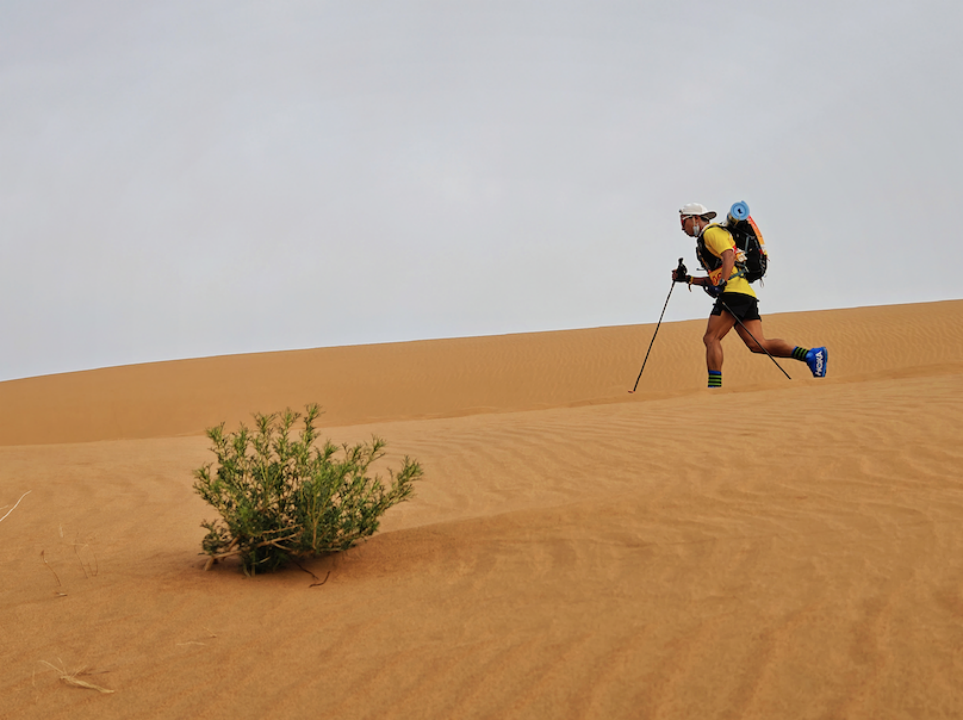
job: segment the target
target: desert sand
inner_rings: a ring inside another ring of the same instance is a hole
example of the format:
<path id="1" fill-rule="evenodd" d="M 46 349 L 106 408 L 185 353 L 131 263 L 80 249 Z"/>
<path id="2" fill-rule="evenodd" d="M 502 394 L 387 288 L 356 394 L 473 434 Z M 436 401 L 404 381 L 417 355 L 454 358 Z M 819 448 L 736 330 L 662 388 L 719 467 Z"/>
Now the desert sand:
<path id="1" fill-rule="evenodd" d="M 945 302 L 774 315 L 765 318 L 766 335 L 830 348 L 829 377 L 815 380 L 802 363 L 783 359 L 790 381 L 764 356 L 750 355 L 734 334 L 726 339 L 725 388 L 706 390 L 700 320 L 663 325 L 636 394 L 629 394 L 655 327 L 648 325 L 245 355 L 121 367 L 0 383 L 0 718 L 866 718 L 960 718 L 963 707 L 963 300 Z M 250 579 L 228 561 L 203 572 L 201 521 L 215 515 L 192 490 L 192 470 L 212 461 L 204 428 L 311 402 L 324 406 L 323 433 L 337 443 L 385 437 L 391 459 L 410 454 L 426 469 L 413 500 L 389 510 L 377 535 L 352 551 Z"/>

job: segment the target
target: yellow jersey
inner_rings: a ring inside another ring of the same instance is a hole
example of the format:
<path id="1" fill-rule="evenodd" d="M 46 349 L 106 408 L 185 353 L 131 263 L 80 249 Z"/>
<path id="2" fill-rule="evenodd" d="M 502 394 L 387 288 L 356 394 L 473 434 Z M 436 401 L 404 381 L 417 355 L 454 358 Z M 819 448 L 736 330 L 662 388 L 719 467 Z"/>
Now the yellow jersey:
<path id="1" fill-rule="evenodd" d="M 704 230 L 697 244 L 697 254 L 701 263 L 706 270 L 713 285 L 718 285 L 721 280 L 722 270 L 722 254 L 729 249 L 734 251 L 736 264 L 733 269 L 731 276 L 727 279 L 726 292 L 734 292 L 756 297 L 750 283 L 740 274 L 739 265 L 745 262 L 745 254 L 738 249 L 730 233 L 723 227 L 713 223 Z"/>

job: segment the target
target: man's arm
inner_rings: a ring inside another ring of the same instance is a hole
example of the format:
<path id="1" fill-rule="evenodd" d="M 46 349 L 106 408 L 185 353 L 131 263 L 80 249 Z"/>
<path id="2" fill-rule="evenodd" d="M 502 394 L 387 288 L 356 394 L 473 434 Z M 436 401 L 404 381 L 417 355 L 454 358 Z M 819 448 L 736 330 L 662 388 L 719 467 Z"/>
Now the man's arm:
<path id="1" fill-rule="evenodd" d="M 732 276 L 735 265 L 735 252 L 731 249 L 726 249 L 721 256 L 722 262 L 722 272 L 720 278 L 720 283 L 727 280 Z"/>
<path id="2" fill-rule="evenodd" d="M 723 252 L 721 258 L 723 262 L 721 272 L 720 279 L 727 279 L 732 275 L 735 264 L 735 254 L 732 249 L 728 249 Z M 672 276 L 674 280 L 681 282 L 688 280 L 689 285 L 704 286 L 711 286 L 710 278 L 706 277 L 702 277 L 686 276 L 686 278 L 679 277 L 677 272 L 674 270 Z"/>

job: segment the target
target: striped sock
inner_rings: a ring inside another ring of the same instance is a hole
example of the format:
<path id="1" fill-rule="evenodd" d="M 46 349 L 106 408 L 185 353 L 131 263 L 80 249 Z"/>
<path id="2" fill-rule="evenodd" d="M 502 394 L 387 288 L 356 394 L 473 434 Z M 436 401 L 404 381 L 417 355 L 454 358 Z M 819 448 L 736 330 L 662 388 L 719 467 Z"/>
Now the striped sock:
<path id="1" fill-rule="evenodd" d="M 806 355 L 809 350 L 798 346 L 792 351 L 792 358 L 801 361 L 806 361 Z"/>
<path id="2" fill-rule="evenodd" d="M 709 370 L 708 373 L 708 387 L 713 388 L 722 387 L 722 375 L 721 371 L 713 371 Z"/>

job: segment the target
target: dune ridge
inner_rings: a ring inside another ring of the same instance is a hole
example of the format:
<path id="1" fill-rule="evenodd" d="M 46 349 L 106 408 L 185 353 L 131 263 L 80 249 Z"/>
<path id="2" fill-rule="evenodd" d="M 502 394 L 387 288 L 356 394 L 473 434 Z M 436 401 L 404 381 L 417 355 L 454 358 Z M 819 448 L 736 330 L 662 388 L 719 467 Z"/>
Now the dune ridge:
<path id="1" fill-rule="evenodd" d="M 314 714 L 343 718 L 935 718 L 963 716 L 963 444 L 963 301 L 767 317 L 767 333 L 830 345 L 830 378 L 815 381 L 789 360 L 790 383 L 764 358 L 727 340 L 726 388 L 711 393 L 702 387 L 701 321 L 663 325 L 638 395 L 627 395 L 654 328 L 643 326 L 187 361 L 0 383 L 0 517 L 29 489 L 30 493 L 0 525 L 1 718 L 294 718 Z M 316 399 L 327 405 L 325 434 L 346 443 L 377 433 L 389 439 L 390 460 L 412 454 L 427 470 L 414 500 L 388 511 L 378 536 L 350 552 L 251 580 L 228 563 L 203 573 L 199 523 L 212 514 L 191 489 L 191 470 L 211 461 L 203 426 Z M 114 693 L 68 686 L 45 662 Z M 51 407 L 87 428 L 41 423 Z M 297 388 L 315 366 L 326 368 L 325 378 Z M 389 367 L 371 387 L 372 368 Z"/>
<path id="2" fill-rule="evenodd" d="M 704 320 L 663 324 L 636 397 L 628 398 L 655 326 L 646 325 L 281 352 L 162 362 L 0 382 L 0 445 L 14 445 L 157 437 L 198 434 L 218 422 L 248 422 L 252 412 L 267 412 L 317 401 L 325 410 L 320 423 L 332 427 L 388 420 L 429 418 L 679 396 L 701 392 L 704 382 L 701 336 Z M 944 319 L 963 316 L 963 300 L 768 316 L 765 320 L 766 334 L 810 346 L 820 344 L 831 347 L 832 373 L 826 382 L 850 382 L 872 377 L 926 373 L 941 365 L 955 373 L 963 324 Z M 726 389 L 775 387 L 786 381 L 777 368 L 746 353 L 734 335 L 727 339 Z M 813 382 L 804 366 L 784 361 L 794 380 Z"/>

